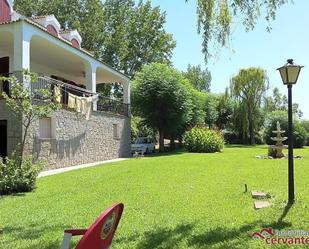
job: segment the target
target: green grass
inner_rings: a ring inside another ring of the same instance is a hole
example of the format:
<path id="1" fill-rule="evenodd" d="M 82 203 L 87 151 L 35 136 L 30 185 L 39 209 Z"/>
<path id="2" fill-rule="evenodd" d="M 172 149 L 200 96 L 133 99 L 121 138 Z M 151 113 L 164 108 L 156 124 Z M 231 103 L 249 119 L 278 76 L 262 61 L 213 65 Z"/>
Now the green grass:
<path id="1" fill-rule="evenodd" d="M 213 154 L 193 154 L 185 153 L 169 154 L 125 161 L 66 173 L 39 179 L 36 191 L 24 195 L 0 197 L 0 244 L 0 248 L 10 249 L 29 248 L 60 248 L 64 229 L 71 228 L 88 227 L 105 208 L 116 202 L 124 202 L 125 210 L 113 244 L 113 249 L 127 249 L 132 248 L 145 249 L 160 248 L 164 249 L 175 248 L 268 248 L 264 242 L 251 239 L 250 234 L 263 228 L 271 226 L 278 229 L 309 230 L 309 149 L 296 150 L 294 154 L 306 156 L 303 160 L 295 160 L 296 197 L 298 201 L 289 210 L 285 207 L 287 196 L 287 160 L 272 160 L 256 159 L 255 156 L 266 154 L 267 150 L 265 146 L 251 147 L 234 147 L 225 148 L 223 153 Z M 248 193 L 243 193 L 245 182 L 250 190 L 263 190 L 271 193 L 273 206 L 269 208 L 257 211 L 253 209 L 253 201 Z"/>

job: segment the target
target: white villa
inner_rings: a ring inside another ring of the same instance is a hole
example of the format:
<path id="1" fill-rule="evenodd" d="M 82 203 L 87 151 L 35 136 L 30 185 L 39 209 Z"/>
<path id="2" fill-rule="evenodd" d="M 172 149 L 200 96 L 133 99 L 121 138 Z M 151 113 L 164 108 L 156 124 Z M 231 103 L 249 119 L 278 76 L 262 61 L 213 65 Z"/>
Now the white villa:
<path id="1" fill-rule="evenodd" d="M 127 76 L 98 60 L 88 51 L 82 48 L 82 39 L 77 30 L 63 30 L 54 15 L 27 18 L 16 13 L 13 8 L 12 0 L 0 0 L 0 75 L 17 74 L 25 69 L 40 75 L 39 81 L 36 87 L 49 87 L 53 91 L 53 85 L 61 82 L 61 101 L 63 108 L 55 113 L 52 117 L 39 119 L 33 123 L 26 144 L 26 153 L 33 156 L 33 160 L 45 160 L 49 168 L 57 168 L 121 157 L 126 157 L 130 155 L 130 80 Z M 21 120 L 8 110 L 3 99 L 0 99 L 0 157 L 10 155 L 20 141 L 23 131 Z M 123 86 L 123 103 L 101 97 L 92 103 L 92 112 L 89 119 L 67 106 L 72 96 L 83 97 L 95 96 L 97 84 L 120 82 Z M 0 82 L 0 92 L 5 91 L 9 94 L 10 88 L 9 82 Z"/>

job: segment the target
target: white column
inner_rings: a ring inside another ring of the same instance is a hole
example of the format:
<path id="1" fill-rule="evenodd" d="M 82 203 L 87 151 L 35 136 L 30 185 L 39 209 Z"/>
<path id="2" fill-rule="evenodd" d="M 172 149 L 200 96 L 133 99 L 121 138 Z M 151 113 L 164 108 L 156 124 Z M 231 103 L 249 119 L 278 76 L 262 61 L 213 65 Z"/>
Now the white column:
<path id="1" fill-rule="evenodd" d="M 127 81 L 123 83 L 123 103 L 128 105 L 128 113 L 129 117 L 131 116 L 130 103 L 130 88 L 131 82 L 129 81 Z"/>
<path id="2" fill-rule="evenodd" d="M 13 68 L 12 72 L 23 72 L 21 71 L 26 70 L 30 71 L 30 41 L 32 36 L 31 32 L 29 28 L 27 30 L 27 25 L 22 21 L 23 22 L 16 23 L 14 29 L 14 47 Z"/>
<path id="3" fill-rule="evenodd" d="M 130 87 L 131 83 L 132 82 L 128 81 L 124 83 L 123 84 L 123 102 L 126 104 L 130 104 Z"/>
<path id="4" fill-rule="evenodd" d="M 96 72 L 97 66 L 95 64 L 91 63 L 89 63 L 86 67 L 86 88 L 94 93 L 96 93 Z M 93 111 L 97 111 L 97 102 L 94 102 L 93 105 Z"/>

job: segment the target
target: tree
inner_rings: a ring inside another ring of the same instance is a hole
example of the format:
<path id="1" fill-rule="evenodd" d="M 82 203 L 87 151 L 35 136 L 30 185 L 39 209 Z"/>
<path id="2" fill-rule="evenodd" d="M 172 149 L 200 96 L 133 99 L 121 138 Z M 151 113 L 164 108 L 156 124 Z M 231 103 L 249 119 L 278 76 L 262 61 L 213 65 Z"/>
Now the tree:
<path id="1" fill-rule="evenodd" d="M 137 74 L 133 83 L 133 88 L 132 95 L 133 105 L 138 113 L 144 118 L 147 125 L 159 131 L 159 137 L 160 151 L 164 151 L 164 139 L 166 134 L 175 134 L 181 126 L 188 122 L 190 110 L 190 102 L 189 94 L 183 82 L 185 80 L 181 73 L 167 65 L 158 63 L 153 63 L 146 66 Z"/>
<path id="2" fill-rule="evenodd" d="M 209 128 L 213 128 L 213 127 L 215 124 L 218 117 L 217 107 L 218 105 L 218 101 L 217 96 L 211 93 L 207 93 L 206 97 L 205 108 L 204 107 L 205 113 L 205 123 Z"/>
<path id="3" fill-rule="evenodd" d="M 211 74 L 207 69 L 203 70 L 202 71 L 201 65 L 196 66 L 192 66 L 189 64 L 186 72 L 184 72 L 184 76 L 190 81 L 191 85 L 197 89 L 199 91 L 210 92 L 211 78 Z"/>
<path id="4" fill-rule="evenodd" d="M 71 0 L 67 1 L 57 0 L 52 1 L 46 0 L 37 1 L 33 0 L 26 1 L 22 0 L 15 0 L 14 4 L 17 11 L 27 16 L 36 15 L 43 15 L 54 14 L 65 29 L 77 29 L 83 38 L 83 42 L 82 46 L 86 49 L 94 52 L 95 56 L 103 61 L 128 75 L 133 77 L 137 71 L 141 69 L 142 65 L 154 62 L 166 63 L 170 63 L 172 52 L 176 44 L 171 35 L 164 30 L 164 25 L 166 21 L 166 17 L 165 13 L 161 11 L 159 7 L 152 7 L 150 1 L 145 2 L 141 1 L 136 5 L 134 0 L 107 0 L 103 2 L 99 0 Z"/>
<path id="5" fill-rule="evenodd" d="M 231 93 L 239 102 L 242 109 L 241 115 L 243 123 L 245 121 L 248 125 L 249 143 L 254 145 L 255 141 L 255 133 L 258 129 L 257 125 L 259 120 L 258 119 L 260 109 L 262 105 L 262 102 L 268 89 L 268 78 L 265 70 L 258 68 L 251 67 L 247 69 L 241 69 L 238 74 L 238 75 L 232 78 L 230 87 Z M 247 128 L 246 126 L 243 127 Z"/>
<path id="6" fill-rule="evenodd" d="M 19 154 L 21 159 L 19 163 L 21 165 L 23 161 L 23 157 L 25 144 L 29 129 L 33 121 L 38 118 L 43 117 L 50 116 L 54 111 L 58 110 L 60 106 L 54 102 L 54 98 L 51 91 L 48 89 L 38 89 L 31 91 L 24 83 L 20 81 L 14 76 L 8 78 L 4 77 L 0 77 L 0 81 L 8 81 L 10 84 L 10 93 L 9 97 L 6 93 L 2 93 L 3 98 L 4 97 L 6 105 L 12 112 L 17 118 L 21 119 L 23 128 L 23 133 L 21 141 Z M 24 71 L 22 78 L 29 80 L 31 85 L 33 82 L 37 82 L 37 76 Z"/>
<path id="7" fill-rule="evenodd" d="M 287 96 L 280 93 L 279 89 L 276 86 L 273 90 L 273 95 L 271 96 L 265 97 L 265 109 L 267 112 L 278 111 L 282 110 L 283 111 L 287 111 L 288 109 L 288 103 Z M 300 109 L 298 104 L 297 103 L 293 103 L 293 113 L 299 118 L 303 117 L 303 113 Z"/>
<path id="8" fill-rule="evenodd" d="M 226 90 L 226 93 L 218 96 L 218 103 L 216 108 L 217 114 L 216 125 L 220 130 L 224 129 L 231 119 L 233 112 L 233 103 L 228 93 L 228 90 Z"/>
<path id="9" fill-rule="evenodd" d="M 288 0 L 206 0 L 197 0 L 198 29 L 198 33 L 203 35 L 203 50 L 206 62 L 210 55 L 209 48 L 209 44 L 213 42 L 221 46 L 226 46 L 229 42 L 231 34 L 231 26 L 236 21 L 242 23 L 246 30 L 247 31 L 254 29 L 255 26 L 262 13 L 265 14 L 265 18 L 268 23 L 267 27 L 267 31 L 270 31 L 270 22 L 276 18 L 276 10 L 283 5 L 292 1 Z"/>

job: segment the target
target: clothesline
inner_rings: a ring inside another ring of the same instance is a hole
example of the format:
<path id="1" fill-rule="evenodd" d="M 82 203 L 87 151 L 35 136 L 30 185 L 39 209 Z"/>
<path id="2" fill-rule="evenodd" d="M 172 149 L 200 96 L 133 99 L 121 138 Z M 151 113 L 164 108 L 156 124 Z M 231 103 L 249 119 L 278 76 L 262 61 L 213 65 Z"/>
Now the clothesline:
<path id="1" fill-rule="evenodd" d="M 44 81 L 45 80 L 51 81 L 49 82 L 53 84 L 54 85 L 58 85 L 65 86 L 65 88 L 69 88 L 74 89 L 74 90 L 79 92 L 93 95 L 97 94 L 95 93 L 94 93 L 87 89 L 80 89 L 80 87 L 66 83 L 63 82 L 49 77 L 47 76 L 43 76 L 45 77 L 41 79 Z"/>
<path id="2" fill-rule="evenodd" d="M 68 92 L 68 108 L 73 109 L 78 113 L 80 113 L 86 117 L 86 120 L 90 120 L 89 119 L 91 115 L 92 103 L 98 100 L 98 96 L 97 94 L 93 96 L 87 97 L 80 97 Z M 58 86 L 56 85 L 54 88 L 54 94 L 56 98 L 56 102 L 61 103 L 61 100 L 62 96 L 61 91 L 62 89 Z"/>

